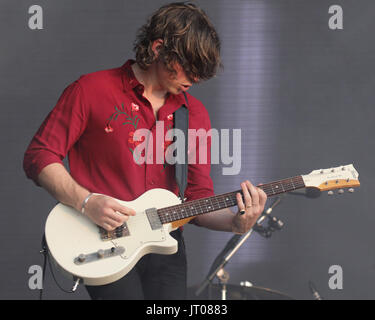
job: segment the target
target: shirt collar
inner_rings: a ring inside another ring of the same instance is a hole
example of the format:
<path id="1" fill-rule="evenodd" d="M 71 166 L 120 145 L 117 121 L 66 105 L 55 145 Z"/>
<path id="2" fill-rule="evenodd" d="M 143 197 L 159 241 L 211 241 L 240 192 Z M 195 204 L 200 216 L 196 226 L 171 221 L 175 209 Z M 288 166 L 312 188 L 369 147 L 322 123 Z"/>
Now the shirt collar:
<path id="1" fill-rule="evenodd" d="M 131 67 L 132 64 L 135 63 L 135 60 L 130 59 L 125 62 L 121 68 L 122 72 L 122 79 L 123 89 L 125 92 L 134 90 L 135 89 L 139 87 L 143 88 L 143 86 L 137 79 Z M 168 99 L 167 97 L 168 102 L 174 100 L 176 104 L 180 105 L 184 104 L 187 107 L 185 99 L 183 93 L 181 93 L 176 95 L 170 94 L 169 93 Z"/>
<path id="2" fill-rule="evenodd" d="M 138 86 L 142 86 L 142 84 L 137 80 L 131 67 L 131 65 L 136 62 L 132 59 L 128 59 L 121 68 L 122 70 L 122 79 L 123 87 L 124 91 L 127 91 L 132 90 Z"/>

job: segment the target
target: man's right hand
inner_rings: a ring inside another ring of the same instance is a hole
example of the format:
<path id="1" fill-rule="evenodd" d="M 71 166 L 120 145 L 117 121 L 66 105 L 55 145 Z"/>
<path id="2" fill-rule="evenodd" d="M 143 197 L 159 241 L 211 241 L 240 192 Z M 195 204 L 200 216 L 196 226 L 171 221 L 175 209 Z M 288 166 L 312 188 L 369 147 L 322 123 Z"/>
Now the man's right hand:
<path id="1" fill-rule="evenodd" d="M 90 197 L 85 206 L 85 214 L 96 224 L 102 227 L 107 231 L 111 231 L 120 226 L 129 219 L 129 216 L 133 216 L 137 213 L 133 209 L 123 206 L 116 200 L 108 196 L 102 195 L 94 195 Z"/>

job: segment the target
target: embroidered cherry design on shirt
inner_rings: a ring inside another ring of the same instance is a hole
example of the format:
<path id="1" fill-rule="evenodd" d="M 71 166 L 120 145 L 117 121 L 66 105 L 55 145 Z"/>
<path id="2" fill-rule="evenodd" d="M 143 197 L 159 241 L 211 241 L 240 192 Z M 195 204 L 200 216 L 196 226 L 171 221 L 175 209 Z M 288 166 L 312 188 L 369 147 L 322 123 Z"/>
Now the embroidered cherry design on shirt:
<path id="1" fill-rule="evenodd" d="M 135 130 L 136 130 L 138 126 L 139 120 L 140 119 L 138 115 L 133 116 L 133 111 L 139 111 L 139 107 L 140 108 L 137 104 L 133 103 L 131 105 L 131 112 L 130 116 L 125 110 L 123 102 L 120 109 L 116 105 L 115 108 L 115 112 L 107 119 L 108 121 L 105 128 L 105 130 L 108 134 L 108 131 L 106 128 L 111 128 L 110 124 L 113 119 L 115 122 L 120 115 L 124 115 L 125 116 L 125 120 L 126 121 L 121 124 L 125 125 L 129 124 L 133 126 Z M 109 132 L 113 132 L 113 127 L 111 131 L 109 131 Z"/>
<path id="2" fill-rule="evenodd" d="M 139 140 L 137 136 L 135 136 L 135 132 L 134 131 L 130 131 L 129 133 L 129 137 L 128 142 L 134 145 L 135 145 L 135 147 L 139 145 L 140 144 L 145 141 L 145 137 L 143 136 L 141 136 Z M 138 139 L 133 139 L 136 137 Z"/>
<path id="3" fill-rule="evenodd" d="M 133 115 L 133 112 L 138 112 L 140 109 L 139 105 L 132 102 L 130 108 L 130 115 L 126 112 L 123 102 L 120 107 L 115 106 L 115 112 L 111 114 L 111 116 L 107 119 L 107 123 L 105 127 L 105 133 L 113 132 L 113 129 L 110 125 L 111 121 L 116 121 L 120 116 L 124 116 L 125 120 L 121 125 L 131 125 L 134 129 L 129 132 L 128 141 L 130 151 L 133 155 L 134 159 L 137 164 L 141 155 L 135 154 L 135 147 L 144 141 L 144 137 L 139 141 L 134 141 L 134 134 L 137 129 L 140 119 L 138 115 Z"/>
<path id="4" fill-rule="evenodd" d="M 140 107 L 136 104 L 132 102 L 131 106 L 131 110 L 134 111 L 139 111 L 139 109 Z"/>
<path id="5" fill-rule="evenodd" d="M 105 126 L 105 132 L 108 133 L 109 133 L 114 131 L 112 127 L 108 124 Z"/>

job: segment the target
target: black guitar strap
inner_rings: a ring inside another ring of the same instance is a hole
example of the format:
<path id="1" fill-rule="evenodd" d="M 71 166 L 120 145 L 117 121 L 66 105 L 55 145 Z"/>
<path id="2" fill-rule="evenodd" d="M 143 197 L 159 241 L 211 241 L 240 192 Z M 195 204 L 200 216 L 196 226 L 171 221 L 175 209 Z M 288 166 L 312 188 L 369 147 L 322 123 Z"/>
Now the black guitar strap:
<path id="1" fill-rule="evenodd" d="M 188 100 L 185 92 L 183 92 L 185 98 L 186 104 L 184 104 L 178 109 L 174 113 L 174 128 L 177 128 L 183 131 L 185 139 L 185 155 L 183 163 L 179 163 L 177 159 L 175 166 L 175 177 L 179 190 L 179 195 L 183 203 L 184 201 L 184 193 L 187 185 L 188 167 L 188 130 L 189 124 L 188 107 L 187 109 L 188 104 Z"/>

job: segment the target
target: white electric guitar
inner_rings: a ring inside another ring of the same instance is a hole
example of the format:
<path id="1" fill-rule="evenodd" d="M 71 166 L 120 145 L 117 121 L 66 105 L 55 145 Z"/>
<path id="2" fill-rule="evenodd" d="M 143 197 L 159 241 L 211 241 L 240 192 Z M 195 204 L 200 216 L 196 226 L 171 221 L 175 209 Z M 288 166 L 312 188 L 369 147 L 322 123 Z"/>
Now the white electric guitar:
<path id="1" fill-rule="evenodd" d="M 169 233 L 186 223 L 196 216 L 202 214 L 237 205 L 236 194 L 241 190 L 182 203 L 174 193 L 164 189 L 151 189 L 133 201 L 127 202 L 118 200 L 122 205 L 133 208 L 136 212 L 135 216 L 130 217 L 126 223 L 113 231 L 109 232 L 98 226 L 85 216 L 71 207 L 61 204 L 56 205 L 49 215 L 45 227 L 45 235 L 50 257 L 64 274 L 87 285 L 101 285 L 113 282 L 123 277 L 132 269 L 142 256 L 150 253 L 165 254 L 172 254 L 177 252 L 177 242 Z M 352 165 L 338 167 L 322 170 L 316 170 L 308 174 L 269 183 L 258 186 L 264 190 L 268 197 L 302 188 L 311 187 L 324 191 L 339 189 L 339 193 L 343 193 L 343 188 L 350 188 L 349 191 L 353 191 L 353 187 L 359 187 L 358 173 Z"/>

